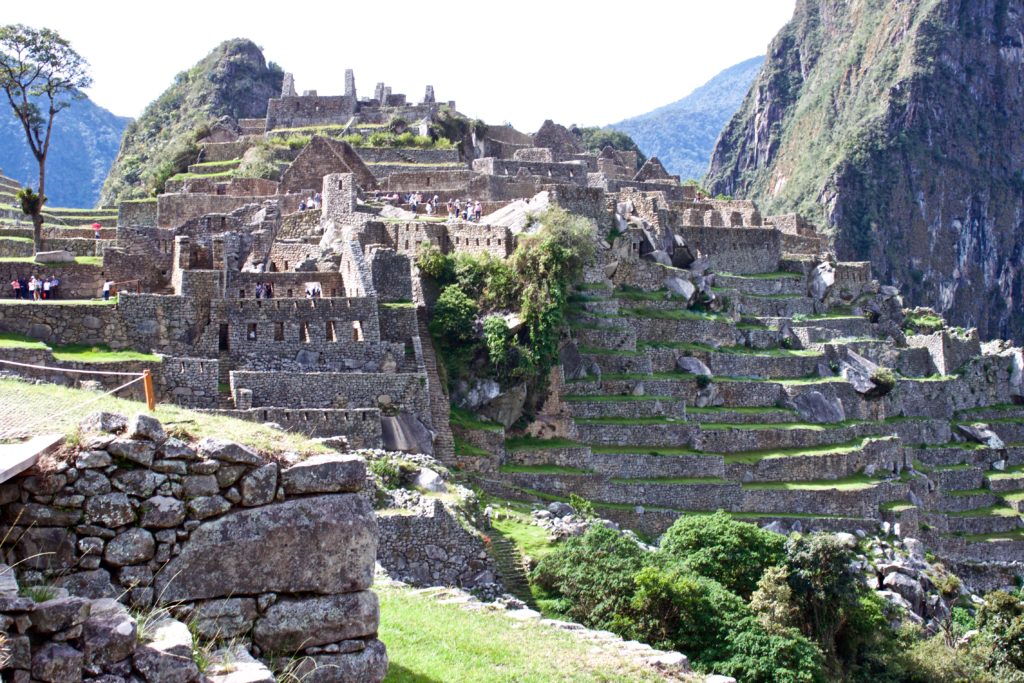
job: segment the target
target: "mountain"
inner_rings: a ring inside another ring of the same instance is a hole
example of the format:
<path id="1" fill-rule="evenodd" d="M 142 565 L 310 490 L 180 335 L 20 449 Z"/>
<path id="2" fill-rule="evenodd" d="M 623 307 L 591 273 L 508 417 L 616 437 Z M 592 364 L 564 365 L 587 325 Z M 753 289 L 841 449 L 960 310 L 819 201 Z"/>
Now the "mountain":
<path id="1" fill-rule="evenodd" d="M 682 99 L 649 112 L 611 125 L 610 128 L 629 134 L 647 156 L 657 156 L 670 173 L 678 174 L 683 178 L 700 179 L 705 175 L 716 139 L 726 123 L 738 109 L 764 61 L 764 56 L 758 56 L 737 64 L 723 71 Z"/>
<path id="2" fill-rule="evenodd" d="M 179 73 L 172 84 L 125 130 L 120 149 L 103 186 L 102 201 L 112 203 L 122 199 L 148 196 L 159 192 L 167 178 L 186 169 L 198 152 L 196 140 L 204 136 L 208 127 L 223 115 L 237 119 L 265 117 L 268 99 L 281 93 L 283 72 L 275 63 L 267 63 L 259 47 L 247 39 L 232 39 L 222 43 L 189 70 Z"/>
<path id="3" fill-rule="evenodd" d="M 772 42 L 763 70 L 717 143 L 707 181 L 709 191 L 758 199 L 767 214 L 797 210 L 822 223 L 834 237 L 837 255 L 844 260 L 870 260 L 879 278 L 900 286 L 913 304 L 934 306 L 956 325 L 977 327 L 985 339 L 1003 336 L 1024 342 L 1024 17 L 1020 3 L 1001 0 L 854 0 L 845 3 L 798 0 L 793 18 Z"/>
<path id="4" fill-rule="evenodd" d="M 117 154 L 122 133 L 132 119 L 115 115 L 86 98 L 75 102 L 56 115 L 46 167 L 46 193 L 52 206 L 86 208 L 95 206 L 99 198 L 101 187 L 112 162 Z M 19 121 L 5 102 L 0 109 L 0 170 L 7 176 L 34 187 L 38 184 L 38 165 L 25 139 L 25 133 Z"/>

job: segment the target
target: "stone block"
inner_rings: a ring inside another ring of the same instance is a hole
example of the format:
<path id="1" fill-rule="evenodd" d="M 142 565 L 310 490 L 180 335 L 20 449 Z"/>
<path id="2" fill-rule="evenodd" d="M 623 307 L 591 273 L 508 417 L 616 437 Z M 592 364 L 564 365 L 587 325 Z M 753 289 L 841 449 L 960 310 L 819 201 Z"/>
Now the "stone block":
<path id="1" fill-rule="evenodd" d="M 361 457 L 350 455 L 323 455 L 310 458 L 282 471 L 281 483 L 288 495 L 302 494 L 348 492 L 360 491 L 365 484 L 366 468 L 365 462 Z"/>
<path id="2" fill-rule="evenodd" d="M 82 674 L 83 656 L 81 652 L 67 645 L 58 643 L 47 643 L 36 650 L 32 658 L 32 678 L 47 683 L 76 683 L 82 680 Z"/>
<path id="3" fill-rule="evenodd" d="M 371 584 L 377 544 L 377 524 L 369 503 L 362 497 L 352 494 L 310 497 L 234 512 L 199 526 L 181 548 L 181 552 L 157 576 L 157 592 L 166 601 L 189 600 L 271 592 L 333 594 L 364 590 Z"/>
<path id="4" fill-rule="evenodd" d="M 136 648 L 133 655 L 133 662 L 136 669 L 147 683 L 192 683 L 199 680 L 200 675 L 192 654 L 192 636 L 185 624 L 173 619 L 167 619 L 153 627 L 153 632 L 149 639 Z"/>
<path id="5" fill-rule="evenodd" d="M 271 606 L 258 620 L 254 632 L 254 642 L 264 649 L 283 649 L 287 651 L 295 651 L 348 639 L 361 638 L 376 634 L 379 621 L 379 609 L 376 595 L 368 590 L 355 593 L 300 599 L 283 599 Z"/>

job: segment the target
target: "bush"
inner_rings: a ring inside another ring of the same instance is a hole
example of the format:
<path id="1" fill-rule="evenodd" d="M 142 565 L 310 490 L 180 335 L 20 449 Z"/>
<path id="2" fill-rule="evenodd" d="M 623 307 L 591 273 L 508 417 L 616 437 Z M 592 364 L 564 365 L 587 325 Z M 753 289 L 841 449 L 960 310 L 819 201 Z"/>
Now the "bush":
<path id="1" fill-rule="evenodd" d="M 882 396 L 889 393 L 896 386 L 897 380 L 895 373 L 891 369 L 884 367 L 878 367 L 870 378 L 875 385 L 875 390 L 878 396 Z"/>
<path id="2" fill-rule="evenodd" d="M 715 671 L 735 678 L 746 683 L 823 683 L 825 679 L 822 654 L 817 646 L 794 629 L 785 629 L 778 632 L 768 633 L 761 629 L 755 620 L 749 618 L 739 623 L 729 638 L 730 658 L 715 663 Z"/>
<path id="3" fill-rule="evenodd" d="M 431 278 L 441 285 L 445 285 L 455 281 L 455 268 L 454 261 L 450 256 L 443 254 L 435 245 L 430 245 L 421 250 L 416 260 L 416 265 L 423 274 Z"/>
<path id="4" fill-rule="evenodd" d="M 590 501 L 574 493 L 570 493 L 568 503 L 576 512 L 578 516 L 588 519 L 596 517 L 593 505 Z"/>
<path id="5" fill-rule="evenodd" d="M 781 563 L 784 558 L 785 537 L 763 530 L 752 524 L 734 521 L 724 510 L 710 515 L 690 515 L 679 518 L 666 532 L 661 542 L 662 551 L 681 563 L 689 570 L 719 582 L 726 588 L 748 599 L 767 568 Z"/>
<path id="6" fill-rule="evenodd" d="M 507 326 L 504 319 L 500 316 L 494 315 L 486 318 L 483 323 L 483 329 L 484 341 L 491 364 L 498 369 L 503 369 L 508 365 L 510 346 Z"/>
<path id="7" fill-rule="evenodd" d="M 385 147 L 390 146 L 392 138 L 390 134 L 380 131 L 375 131 L 369 135 L 367 142 L 370 147 Z"/>
<path id="8" fill-rule="evenodd" d="M 531 577 L 535 584 L 560 599 L 561 610 L 568 618 L 594 628 L 609 629 L 630 612 L 629 604 L 635 589 L 634 577 L 648 560 L 645 552 L 635 543 L 616 532 L 601 526 L 593 526 L 582 536 L 570 538 L 540 560 Z"/>
<path id="9" fill-rule="evenodd" d="M 441 293 L 435 305 L 433 316 L 430 325 L 430 330 L 433 335 L 444 343 L 450 346 L 454 343 L 470 341 L 474 336 L 474 322 L 478 312 L 478 305 L 456 285 L 448 285 Z"/>

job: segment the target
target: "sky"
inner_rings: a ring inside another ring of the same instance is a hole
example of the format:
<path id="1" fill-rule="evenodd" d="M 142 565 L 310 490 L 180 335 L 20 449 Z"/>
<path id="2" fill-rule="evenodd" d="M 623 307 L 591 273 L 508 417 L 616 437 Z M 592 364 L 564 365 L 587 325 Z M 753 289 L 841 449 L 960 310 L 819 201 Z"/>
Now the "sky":
<path id="1" fill-rule="evenodd" d="M 94 83 L 88 93 L 93 101 L 119 115 L 135 117 L 170 84 L 177 73 L 192 66 L 223 40 L 245 36 L 263 48 L 264 56 L 295 76 L 297 90 L 316 89 L 320 95 L 342 94 L 345 68 L 354 68 L 358 95 L 372 96 L 375 83 L 381 80 L 413 101 L 421 101 L 426 84 L 433 84 L 438 101 L 456 100 L 458 111 L 493 124 L 509 122 L 522 131 L 533 132 L 547 117 L 566 125 L 606 125 L 680 99 L 723 69 L 764 52 L 771 39 L 792 15 L 795 0 L 633 0 L 611 4 L 562 0 L 390 2 L 342 2 L 266 3 L 261 0 L 239 3 L 181 0 L 171 3 L 63 0 L 42 0 L 30 3 L 6 2 L 0 21 L 57 29 L 90 64 Z"/>

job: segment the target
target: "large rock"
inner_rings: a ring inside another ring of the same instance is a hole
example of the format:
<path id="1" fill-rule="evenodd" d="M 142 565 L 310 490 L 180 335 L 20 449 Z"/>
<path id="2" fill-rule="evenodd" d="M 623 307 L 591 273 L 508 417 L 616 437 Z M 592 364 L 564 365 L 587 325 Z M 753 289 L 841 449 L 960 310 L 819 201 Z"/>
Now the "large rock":
<path id="1" fill-rule="evenodd" d="M 137 637 L 137 625 L 124 606 L 113 599 L 107 598 L 93 601 L 89 619 L 85 621 L 82 639 L 82 643 L 86 664 L 102 668 L 123 660 L 130 656 L 135 649 Z"/>
<path id="2" fill-rule="evenodd" d="M 817 390 L 799 393 L 791 399 L 793 404 L 804 421 L 815 423 L 837 423 L 846 420 L 845 412 L 841 400 L 836 397 L 829 398 Z"/>
<path id="3" fill-rule="evenodd" d="M 273 501 L 276 493 L 278 480 L 278 465 L 274 463 L 269 463 L 252 471 L 240 480 L 239 489 L 242 499 L 242 506 L 254 506 L 267 504 Z"/>
<path id="4" fill-rule="evenodd" d="M 702 376 L 710 378 L 712 373 L 708 366 L 698 359 L 691 356 L 680 356 L 676 362 L 676 368 L 681 372 Z"/>
<path id="5" fill-rule="evenodd" d="M 85 433 L 99 432 L 110 433 L 118 433 L 124 430 L 127 424 L 127 420 L 124 415 L 102 411 L 98 411 L 89 414 L 79 422 L 79 428 Z"/>
<path id="6" fill-rule="evenodd" d="M 436 471 L 428 467 L 424 467 L 419 470 L 413 484 L 417 487 L 432 492 L 443 492 L 447 491 L 447 487 L 444 481 Z"/>
<path id="7" fill-rule="evenodd" d="M 972 424 L 958 424 L 956 429 L 976 442 L 984 445 L 991 449 L 998 450 L 1005 448 L 1004 441 L 986 424 L 978 423 Z"/>
<path id="8" fill-rule="evenodd" d="M 563 346 L 559 352 L 559 360 L 562 367 L 565 380 L 569 381 L 582 379 L 587 376 L 586 365 L 584 360 L 578 349 L 577 345 L 572 342 Z"/>
<path id="9" fill-rule="evenodd" d="M 200 603 L 193 614 L 192 620 L 195 630 L 199 636 L 209 639 L 228 639 L 243 635 L 250 630 L 257 616 L 256 601 L 252 598 L 227 598 L 229 599 L 207 601 Z"/>
<path id="10" fill-rule="evenodd" d="M 659 249 L 643 254 L 643 259 L 655 262 L 665 266 L 671 266 L 673 265 L 671 257 L 666 251 Z"/>
<path id="11" fill-rule="evenodd" d="M 385 450 L 429 454 L 433 454 L 433 435 L 417 416 L 407 413 L 401 413 L 396 416 L 381 416 L 382 436 L 382 445 Z"/>
<path id="12" fill-rule="evenodd" d="M 155 540 L 152 533 L 144 529 L 132 528 L 122 533 L 107 543 L 104 552 L 104 561 L 114 566 L 123 566 L 135 564 L 147 561 L 155 555 Z"/>
<path id="13" fill-rule="evenodd" d="M 65 630 L 83 623 L 90 616 L 90 600 L 79 597 L 65 597 L 45 601 L 37 604 L 32 614 L 32 626 L 37 633 L 50 634 Z"/>
<path id="14" fill-rule="evenodd" d="M 172 528 L 181 524 L 186 517 L 185 505 L 181 500 L 168 496 L 154 496 L 144 501 L 141 506 L 142 516 L 140 523 L 143 527 L 161 529 Z"/>
<path id="15" fill-rule="evenodd" d="M 280 600 L 266 610 L 257 622 L 254 632 L 254 642 L 263 648 L 290 651 L 351 639 L 362 638 L 376 634 L 379 621 L 379 609 L 376 595 L 370 591 L 361 591 L 356 593 L 310 598 Z"/>
<path id="16" fill-rule="evenodd" d="M 894 572 L 884 577 L 883 586 L 896 593 L 906 600 L 909 604 L 913 612 L 920 614 L 925 596 L 925 592 L 919 580 L 910 577 L 902 573 Z"/>
<path id="17" fill-rule="evenodd" d="M 75 263 L 75 256 L 72 252 L 65 250 L 54 250 L 50 251 L 36 252 L 34 259 L 37 263 Z"/>
<path id="18" fill-rule="evenodd" d="M 199 680 L 200 674 L 197 666 L 193 659 L 191 634 L 185 623 L 172 619 L 165 619 L 152 627 L 152 633 L 147 634 L 146 640 L 134 650 L 133 661 L 136 669 L 147 683 L 191 683 Z"/>
<path id="19" fill-rule="evenodd" d="M 852 351 L 847 350 L 844 358 L 840 362 L 840 374 L 849 382 L 858 393 L 865 394 L 874 393 L 878 386 L 870 379 L 879 368 L 877 364 Z"/>
<path id="20" fill-rule="evenodd" d="M 263 460 L 253 451 L 236 443 L 218 438 L 208 437 L 201 440 L 198 444 L 199 454 L 206 458 L 218 460 L 224 462 L 258 466 L 263 464 Z"/>
<path id="21" fill-rule="evenodd" d="M 156 579 L 157 594 L 168 602 L 271 592 L 334 594 L 368 589 L 372 581 L 378 534 L 377 523 L 369 503 L 358 494 L 335 494 L 293 500 L 234 512 L 199 526 L 181 548 L 180 554 L 164 567 Z"/>
<path id="22" fill-rule="evenodd" d="M 824 301 L 835 282 L 835 269 L 833 265 L 826 261 L 817 265 L 810 275 L 809 282 L 809 294 L 819 301 Z"/>
<path id="23" fill-rule="evenodd" d="M 149 440 L 158 443 L 162 443 L 166 440 L 167 435 L 160 421 L 148 415 L 142 413 L 138 413 L 128 422 L 126 434 L 128 438 Z"/>
<path id="24" fill-rule="evenodd" d="M 384 644 L 375 639 L 368 642 L 365 649 L 357 653 L 333 655 L 320 655 L 303 658 L 296 670 L 296 677 L 304 683 L 381 683 L 387 671 L 387 657 Z"/>
<path id="25" fill-rule="evenodd" d="M 274 683 L 276 679 L 271 671 L 261 662 L 252 657 L 245 648 L 239 645 L 214 652 L 211 658 L 211 664 L 205 673 L 207 683 Z"/>
<path id="26" fill-rule="evenodd" d="M 527 393 L 527 388 L 525 384 L 520 384 L 509 389 L 481 405 L 478 412 L 484 416 L 508 429 L 522 416 Z"/>
<path id="27" fill-rule="evenodd" d="M 49 683 L 76 683 L 82 680 L 82 674 L 83 656 L 81 652 L 65 644 L 50 642 L 35 650 L 32 659 L 32 679 Z"/>
<path id="28" fill-rule="evenodd" d="M 281 471 L 281 484 L 288 495 L 320 493 L 356 492 L 364 487 L 366 474 L 366 462 L 360 457 L 346 454 L 315 456 Z"/>
<path id="29" fill-rule="evenodd" d="M 676 276 L 665 278 L 664 284 L 667 290 L 671 293 L 689 302 L 696 292 L 696 288 L 689 280 Z"/>

